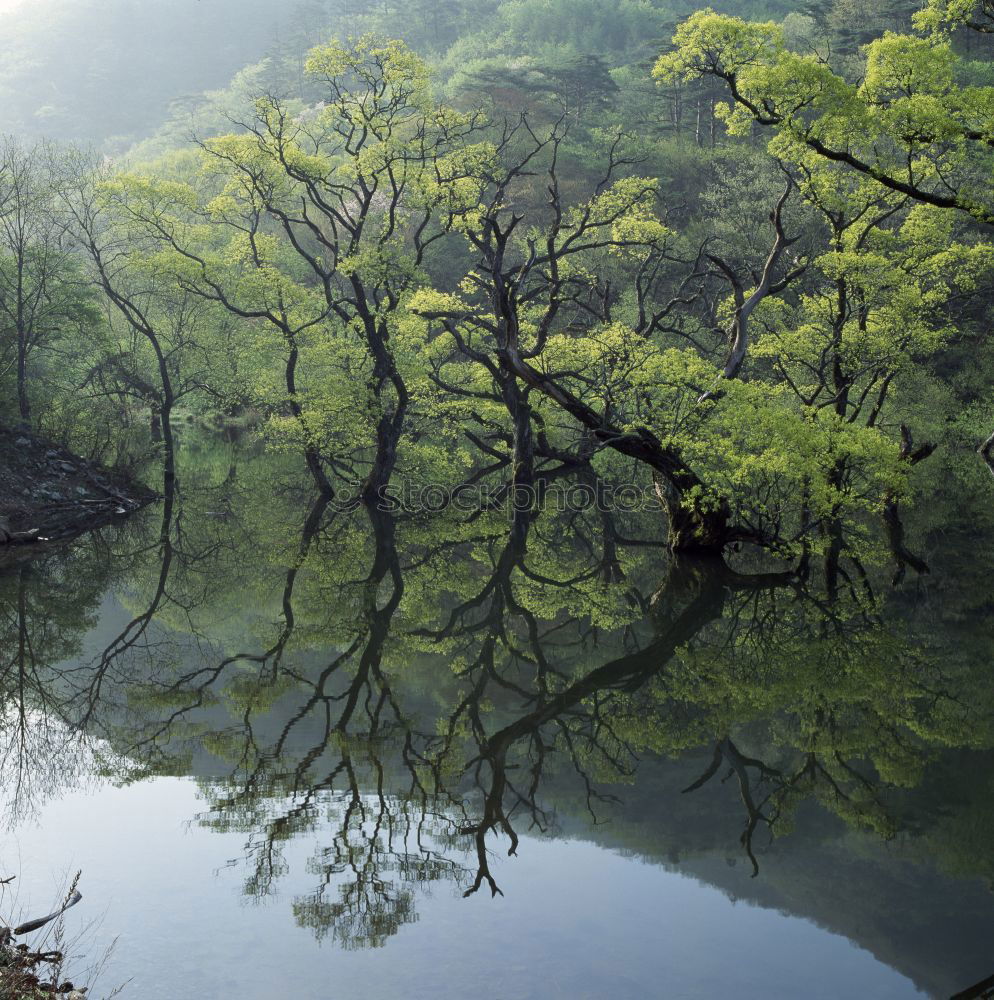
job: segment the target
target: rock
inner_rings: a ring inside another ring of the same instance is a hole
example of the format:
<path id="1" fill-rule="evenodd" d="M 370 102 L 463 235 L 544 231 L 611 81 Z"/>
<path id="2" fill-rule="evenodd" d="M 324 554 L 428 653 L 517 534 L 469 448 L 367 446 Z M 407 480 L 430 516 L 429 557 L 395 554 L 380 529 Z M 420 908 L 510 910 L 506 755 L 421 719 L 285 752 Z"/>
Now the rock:
<path id="1" fill-rule="evenodd" d="M 28 438 L 22 436 L 15 439 L 15 446 L 20 447 L 26 447 L 30 446 L 31 442 Z"/>

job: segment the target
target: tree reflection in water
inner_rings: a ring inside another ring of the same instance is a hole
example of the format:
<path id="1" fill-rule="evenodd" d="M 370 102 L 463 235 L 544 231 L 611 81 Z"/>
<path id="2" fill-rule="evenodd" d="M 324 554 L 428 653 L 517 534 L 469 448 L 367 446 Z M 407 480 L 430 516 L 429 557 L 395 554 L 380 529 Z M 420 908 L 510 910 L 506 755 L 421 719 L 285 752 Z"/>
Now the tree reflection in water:
<path id="1" fill-rule="evenodd" d="M 977 644 L 951 652 L 938 623 L 956 618 L 932 601 L 913 576 L 892 588 L 893 562 L 862 544 L 860 558 L 834 542 L 794 567 L 669 557 L 647 520 L 597 511 L 482 511 L 470 516 L 391 513 L 375 502 L 375 483 L 351 509 L 339 510 L 326 491 L 281 486 L 278 513 L 260 501 L 259 477 L 278 482 L 281 469 L 266 459 L 189 475 L 146 521 L 9 568 L 3 573 L 2 762 L 15 820 L 38 799 L 99 773 L 127 782 L 157 775 L 195 775 L 206 798 L 202 826 L 245 834 L 246 893 L 271 894 L 286 871 L 285 845 L 309 837 L 314 890 L 292 903 L 297 923 L 348 948 L 380 945 L 417 916 L 417 893 L 440 881 L 457 884 L 465 894 L 501 892 L 491 853 L 517 853 L 522 833 L 553 833 L 582 806 L 591 825 L 610 820 L 620 800 L 640 796 L 640 769 L 666 758 L 684 758 L 687 795 L 708 796 L 725 781 L 737 790 L 740 811 L 731 825 L 754 875 L 762 872 L 763 853 L 815 801 L 855 828 L 912 836 L 935 852 L 940 827 L 952 867 L 990 876 L 990 847 L 955 836 L 958 809 L 966 826 L 977 818 L 960 800 L 943 803 L 934 778 L 955 754 L 969 753 L 977 774 L 990 767 L 992 680 Z M 99 618 L 100 599 L 110 589 L 123 610 Z"/>

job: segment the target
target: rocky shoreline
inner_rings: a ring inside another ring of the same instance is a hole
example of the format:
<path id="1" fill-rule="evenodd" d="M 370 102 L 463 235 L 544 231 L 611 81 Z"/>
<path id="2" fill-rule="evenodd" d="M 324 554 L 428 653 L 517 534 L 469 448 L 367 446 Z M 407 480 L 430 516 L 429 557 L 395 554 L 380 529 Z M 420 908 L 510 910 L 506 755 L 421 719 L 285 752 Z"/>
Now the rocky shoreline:
<path id="1" fill-rule="evenodd" d="M 138 510 L 156 498 L 154 492 L 126 477 L 88 461 L 57 445 L 25 430 L 0 428 L 0 550 L 48 541 L 64 540 Z"/>

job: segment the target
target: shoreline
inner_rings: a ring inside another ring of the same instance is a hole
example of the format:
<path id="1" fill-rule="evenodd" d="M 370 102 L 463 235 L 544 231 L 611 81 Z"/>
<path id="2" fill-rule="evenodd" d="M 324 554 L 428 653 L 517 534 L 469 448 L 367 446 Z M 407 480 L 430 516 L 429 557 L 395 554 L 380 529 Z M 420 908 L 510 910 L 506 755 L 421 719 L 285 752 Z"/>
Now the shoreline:
<path id="1" fill-rule="evenodd" d="M 103 467 L 27 430 L 0 427 L 0 553 L 46 542 L 66 540 L 142 509 L 157 498 L 156 492 L 120 473 Z"/>

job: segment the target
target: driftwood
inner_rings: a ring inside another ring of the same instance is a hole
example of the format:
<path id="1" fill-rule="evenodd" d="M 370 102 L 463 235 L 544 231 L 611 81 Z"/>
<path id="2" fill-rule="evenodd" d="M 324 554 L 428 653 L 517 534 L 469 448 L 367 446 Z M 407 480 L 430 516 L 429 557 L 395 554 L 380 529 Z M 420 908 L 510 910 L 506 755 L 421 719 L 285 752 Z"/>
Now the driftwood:
<path id="1" fill-rule="evenodd" d="M 82 894 L 76 889 L 70 896 L 64 905 L 56 911 L 44 917 L 29 921 L 20 925 L 12 930 L 15 936 L 28 933 L 38 929 L 61 916 L 64 912 L 79 902 L 82 898 Z"/>
<path id="2" fill-rule="evenodd" d="M 26 934 L 39 929 L 57 918 L 69 909 L 81 901 L 82 895 L 78 890 L 74 890 L 62 907 L 49 915 L 22 923 L 12 930 L 8 927 L 0 928 L 0 944 L 9 945 L 12 937 Z"/>
<path id="3" fill-rule="evenodd" d="M 15 928 L 0 927 L 0 993 L 3 997 L 18 996 L 64 995 L 68 1000 L 85 1000 L 86 988 L 77 990 L 71 982 L 61 979 L 61 967 L 65 957 L 61 951 L 31 951 L 26 944 L 13 945 L 13 936 L 29 933 L 43 927 L 56 919 L 82 899 L 81 893 L 75 889 L 75 880 L 65 903 L 54 913 L 22 924 Z M 46 981 L 40 979 L 42 966 L 49 966 L 52 970 Z M 12 879 L 0 880 L 1 885 L 9 884 Z"/>
<path id="4" fill-rule="evenodd" d="M 25 531 L 19 531 L 11 532 L 0 522 L 0 545 L 18 545 L 39 543 L 48 540 L 41 535 L 39 529 L 33 529 Z"/>

